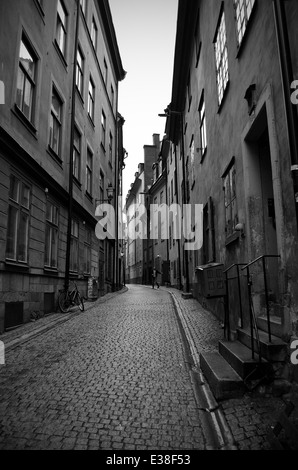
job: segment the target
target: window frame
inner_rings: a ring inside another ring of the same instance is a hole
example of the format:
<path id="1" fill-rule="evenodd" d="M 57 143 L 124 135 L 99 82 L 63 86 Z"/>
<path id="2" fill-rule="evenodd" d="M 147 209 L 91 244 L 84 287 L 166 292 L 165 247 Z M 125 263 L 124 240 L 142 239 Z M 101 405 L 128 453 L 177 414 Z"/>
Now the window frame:
<path id="1" fill-rule="evenodd" d="M 84 69 L 85 57 L 83 53 L 82 49 L 80 45 L 78 45 L 77 55 L 76 66 L 76 87 L 81 97 L 83 97 L 84 91 Z M 79 62 L 79 57 L 81 61 L 81 65 Z"/>
<path id="2" fill-rule="evenodd" d="M 201 148 L 200 146 L 201 154 L 201 164 L 206 154 L 208 146 L 207 135 L 206 113 L 206 110 L 205 93 L 203 89 L 202 93 L 198 110 L 199 114 L 200 126 L 200 142 Z"/>
<path id="3" fill-rule="evenodd" d="M 229 80 L 229 71 L 228 48 L 227 43 L 226 24 L 224 6 L 223 2 L 222 5 L 216 30 L 213 43 L 214 45 L 214 51 L 215 63 L 218 103 L 219 109 L 223 102 L 226 92 L 228 88 Z"/>
<path id="4" fill-rule="evenodd" d="M 106 141 L 106 115 L 104 111 L 105 110 L 102 110 L 101 117 L 101 144 L 104 149 L 105 149 Z"/>
<path id="5" fill-rule="evenodd" d="M 88 195 L 92 197 L 93 189 L 93 155 L 94 155 L 91 149 L 88 146 L 87 150 L 86 163 L 86 191 Z M 90 160 L 89 162 L 89 158 L 90 156 Z"/>
<path id="6" fill-rule="evenodd" d="M 225 224 L 226 244 L 228 244 L 234 240 L 234 239 L 239 237 L 239 233 L 236 231 L 236 227 L 239 222 L 238 207 L 237 193 L 236 178 L 236 163 L 234 156 L 222 176 L 223 184 L 224 197 L 225 217 Z"/>
<path id="7" fill-rule="evenodd" d="M 98 37 L 98 28 L 95 19 L 94 15 L 92 18 L 91 25 L 91 33 L 90 31 L 91 41 L 93 46 L 95 50 L 97 49 Z"/>
<path id="8" fill-rule="evenodd" d="M 235 13 L 235 21 L 237 41 L 237 46 L 239 50 L 245 37 L 248 26 L 252 15 L 257 3 L 257 0 L 234 0 L 233 2 Z M 240 28 L 239 27 L 239 18 L 238 11 L 240 14 L 242 10 L 241 6 L 243 6 L 243 17 L 241 21 Z M 248 4 L 250 7 L 250 11 L 248 14 Z M 242 2 L 242 5 L 239 4 Z"/>
<path id="9" fill-rule="evenodd" d="M 77 126 L 75 124 L 74 130 L 73 151 L 73 177 L 74 177 L 76 181 L 80 182 L 81 180 L 81 159 L 82 139 L 82 135 Z M 76 143 L 76 134 L 78 135 L 79 139 L 79 149 Z M 78 168 L 77 175 L 76 172 L 76 168 Z M 78 162 L 78 164 L 76 167 L 76 162 Z"/>
<path id="10" fill-rule="evenodd" d="M 51 152 L 52 152 L 57 156 L 60 158 L 61 148 L 62 129 L 63 123 L 62 124 L 63 116 L 63 107 L 64 103 L 60 95 L 60 94 L 54 84 L 52 84 L 52 89 L 51 106 L 50 117 L 49 140 L 48 146 Z M 59 140 L 58 138 L 57 152 L 55 149 L 52 145 L 51 138 L 54 132 L 54 124 L 52 129 L 51 127 L 52 123 L 56 123 L 59 131 Z M 60 116 L 57 116 L 55 109 L 53 105 L 53 95 L 55 95 L 60 105 Z"/>
<path id="11" fill-rule="evenodd" d="M 46 204 L 45 225 L 45 257 L 44 264 L 45 268 L 50 269 L 58 269 L 58 257 L 59 235 L 59 208 L 52 200 L 47 200 Z M 56 249 L 55 257 L 55 261 L 56 262 L 52 263 L 53 256 L 52 251 L 53 245 L 52 241 L 56 236 L 56 244 L 55 251 Z M 48 210 L 49 204 L 51 208 L 51 219 L 47 218 Z M 48 229 L 50 236 L 50 241 L 48 248 L 47 246 L 47 233 Z M 56 220 L 53 220 L 53 209 L 56 213 Z M 49 262 L 47 264 L 47 254 Z M 49 253 L 47 253 L 47 249 L 49 249 Z M 52 236 L 55 232 L 55 237 Z"/>
<path id="12" fill-rule="evenodd" d="M 67 44 L 68 16 L 68 12 L 65 6 L 65 4 L 63 0 L 57 0 L 57 6 L 56 27 L 55 41 L 56 43 L 58 48 L 64 59 L 66 59 L 67 51 Z M 59 12 L 59 7 L 60 5 L 62 9 L 65 16 L 65 25 L 63 22 Z M 63 31 L 63 36 L 64 40 L 63 45 L 63 50 L 61 47 L 61 38 L 59 32 Z"/>
<path id="13" fill-rule="evenodd" d="M 38 63 L 39 58 L 35 50 L 25 32 L 23 31 L 20 42 L 18 61 L 18 69 L 16 89 L 16 97 L 15 101 L 16 109 L 19 110 L 29 123 L 34 126 L 35 116 L 36 91 L 37 87 L 37 83 L 36 83 Z M 31 75 L 22 63 L 21 58 L 21 54 L 22 44 L 31 58 L 34 65 L 34 69 L 31 77 Z M 30 96 L 29 117 L 26 113 L 24 108 L 24 104 L 26 92 L 26 84 L 29 83 L 31 94 L 30 92 Z M 21 94 L 20 103 L 18 97 L 19 83 L 20 79 L 22 83 L 22 90 Z"/>
<path id="14" fill-rule="evenodd" d="M 95 109 L 95 85 L 91 75 L 90 74 L 88 89 L 88 115 L 92 122 L 93 123 L 94 123 Z M 92 93 L 90 92 L 91 90 L 92 92 Z"/>
<path id="15" fill-rule="evenodd" d="M 6 238 L 6 244 L 5 257 L 6 261 L 26 265 L 28 264 L 29 240 L 30 214 L 31 190 L 31 186 L 25 181 L 17 175 L 11 172 L 10 181 L 8 205 L 7 227 Z M 25 255 L 22 260 L 19 251 L 20 247 L 20 227 L 22 223 L 21 214 L 26 216 L 25 238 L 24 249 Z M 10 208 L 14 208 L 15 212 L 14 230 L 9 229 L 11 220 L 10 212 Z M 13 187 L 12 182 L 12 178 L 18 183 L 17 198 L 14 198 L 12 194 Z M 9 236 L 10 230 L 12 234 L 11 237 L 13 248 L 13 256 L 8 256 Z M 24 188 L 28 189 L 28 196 L 27 200 L 28 202 L 26 206 L 23 203 L 25 199 L 24 196 Z"/>
<path id="16" fill-rule="evenodd" d="M 86 275 L 90 275 L 91 273 L 91 256 L 92 236 L 92 232 L 90 228 L 85 227 L 85 231 L 84 248 L 84 274 Z"/>
<path id="17" fill-rule="evenodd" d="M 79 252 L 79 232 L 80 228 L 78 219 L 73 218 L 71 221 L 71 232 L 70 253 L 70 271 L 74 273 L 78 273 L 79 269 L 79 260 L 78 256 Z M 73 229 L 76 227 L 77 231 Z"/>

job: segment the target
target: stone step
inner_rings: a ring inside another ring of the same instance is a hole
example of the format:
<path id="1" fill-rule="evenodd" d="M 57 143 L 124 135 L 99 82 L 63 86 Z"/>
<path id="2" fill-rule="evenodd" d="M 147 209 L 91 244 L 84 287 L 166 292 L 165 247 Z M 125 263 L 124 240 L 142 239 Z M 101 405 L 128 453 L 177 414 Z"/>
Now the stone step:
<path id="1" fill-rule="evenodd" d="M 268 338 L 268 333 L 262 330 L 257 331 L 259 335 L 261 355 L 268 361 L 275 362 L 281 362 L 286 360 L 287 354 L 287 344 L 278 337 L 271 335 L 271 344 Z M 237 329 L 238 340 L 247 347 L 251 349 L 251 333 L 249 328 L 244 329 Z M 258 347 L 256 338 L 256 334 L 254 331 L 254 347 L 255 351 L 258 351 Z"/>
<path id="2" fill-rule="evenodd" d="M 260 378 L 272 371 L 272 367 L 270 363 L 264 359 L 259 363 L 259 357 L 257 353 L 255 353 L 255 359 L 252 358 L 252 351 L 247 347 L 239 341 L 230 342 L 221 340 L 219 343 L 219 352 L 237 373 L 242 379 L 249 380 L 255 380 Z"/>
<path id="3" fill-rule="evenodd" d="M 281 317 L 271 315 L 270 318 L 270 326 L 271 334 L 279 338 L 282 338 L 283 332 L 282 321 Z M 263 331 L 268 332 L 268 327 L 267 316 L 260 316 L 258 317 L 257 318 L 257 322 L 258 328 L 262 330 Z"/>
<path id="4" fill-rule="evenodd" d="M 242 379 L 228 363 L 217 351 L 214 352 L 205 352 L 200 354 L 200 367 L 216 399 L 221 400 L 241 397 L 244 393 L 246 389 Z"/>

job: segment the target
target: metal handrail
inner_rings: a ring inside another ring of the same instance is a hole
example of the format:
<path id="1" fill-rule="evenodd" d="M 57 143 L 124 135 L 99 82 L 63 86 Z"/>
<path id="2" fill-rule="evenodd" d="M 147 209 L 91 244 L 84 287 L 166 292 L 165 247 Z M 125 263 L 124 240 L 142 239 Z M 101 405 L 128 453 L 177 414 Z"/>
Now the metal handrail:
<path id="1" fill-rule="evenodd" d="M 225 270 L 222 272 L 225 274 L 226 280 L 226 308 L 227 312 L 226 315 L 228 334 L 228 341 L 230 338 L 230 331 L 229 310 L 229 292 L 228 283 L 229 281 L 237 279 L 238 281 L 238 290 L 240 305 L 240 309 L 241 329 L 243 326 L 243 319 L 242 298 L 241 293 L 240 278 L 239 267 L 244 265 L 245 267 L 246 263 L 235 263 Z M 232 278 L 228 278 L 228 274 L 235 266 L 237 269 L 237 276 Z"/>
<path id="2" fill-rule="evenodd" d="M 251 330 L 253 335 L 253 324 L 256 331 L 257 341 L 259 348 L 259 344 L 258 331 L 257 324 L 252 302 L 252 295 L 251 288 L 252 282 L 249 268 L 253 265 L 262 260 L 262 264 L 264 277 L 264 282 L 266 303 L 267 319 L 268 334 L 268 338 L 270 343 L 272 342 L 271 328 L 270 323 L 270 313 L 269 300 L 267 279 L 265 262 L 267 258 L 280 258 L 280 255 L 262 255 L 256 259 L 246 265 L 241 271 L 247 270 L 248 283 L 249 295 L 250 306 L 251 322 Z M 252 353 L 254 358 L 254 351 L 253 336 L 252 339 Z"/>

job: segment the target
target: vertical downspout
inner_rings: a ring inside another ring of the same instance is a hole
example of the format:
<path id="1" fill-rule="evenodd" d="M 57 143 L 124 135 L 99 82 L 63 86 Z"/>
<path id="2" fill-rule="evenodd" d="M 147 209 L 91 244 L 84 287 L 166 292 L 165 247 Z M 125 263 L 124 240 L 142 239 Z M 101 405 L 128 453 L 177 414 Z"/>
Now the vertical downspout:
<path id="1" fill-rule="evenodd" d="M 74 56 L 73 68 L 72 91 L 71 116 L 70 148 L 69 163 L 69 187 L 68 214 L 67 237 L 66 255 L 65 274 L 65 281 L 64 285 L 66 291 L 69 287 L 70 269 L 70 256 L 71 234 L 72 213 L 73 203 L 73 159 L 74 137 L 75 109 L 76 87 L 76 70 L 77 54 L 78 46 L 79 24 L 79 11 L 80 5 L 79 0 L 76 0 L 76 24 L 75 33 Z"/>
<path id="2" fill-rule="evenodd" d="M 275 23 L 280 65 L 285 108 L 291 159 L 291 168 L 295 199 L 296 219 L 297 227 L 298 229 L 298 130 L 298 119 L 296 111 L 291 101 L 291 84 L 294 80 L 293 75 L 289 38 L 287 28 L 286 14 L 284 0 L 273 0 L 273 7 Z"/>
<path id="3" fill-rule="evenodd" d="M 182 158 L 183 186 L 183 223 L 185 223 L 184 214 L 185 216 L 185 209 L 184 205 L 186 204 L 186 183 L 185 162 L 184 137 L 183 115 L 181 111 L 180 115 L 181 137 L 181 144 Z M 185 271 L 186 285 L 186 293 L 189 293 L 189 276 L 188 255 L 188 251 L 184 249 Z M 184 248 L 185 248 L 185 236 L 183 235 L 184 244 Z"/>
<path id="4" fill-rule="evenodd" d="M 177 151 L 176 144 L 174 148 L 175 158 L 175 170 L 176 170 L 174 174 L 175 176 L 176 195 L 176 199 L 177 205 L 179 204 L 178 195 L 178 178 L 177 173 L 178 169 L 177 164 Z M 181 245 L 180 247 L 181 240 L 181 236 L 179 236 L 178 243 L 178 261 L 179 273 L 179 279 L 180 283 L 179 287 L 180 291 L 182 286 L 181 265 Z"/>

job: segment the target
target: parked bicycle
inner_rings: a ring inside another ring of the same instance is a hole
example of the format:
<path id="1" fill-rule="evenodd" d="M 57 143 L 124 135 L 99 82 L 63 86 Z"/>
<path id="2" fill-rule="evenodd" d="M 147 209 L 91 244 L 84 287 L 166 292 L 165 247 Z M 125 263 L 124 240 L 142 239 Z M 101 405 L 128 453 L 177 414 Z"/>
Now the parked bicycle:
<path id="1" fill-rule="evenodd" d="M 68 289 L 67 291 L 64 290 L 60 291 L 59 297 L 58 300 L 58 304 L 61 311 L 61 312 L 66 313 L 70 310 L 71 306 L 78 306 L 81 311 L 84 311 L 84 300 L 83 298 L 80 294 L 78 290 L 77 285 L 74 281 L 73 283 L 75 287 L 71 290 Z"/>

